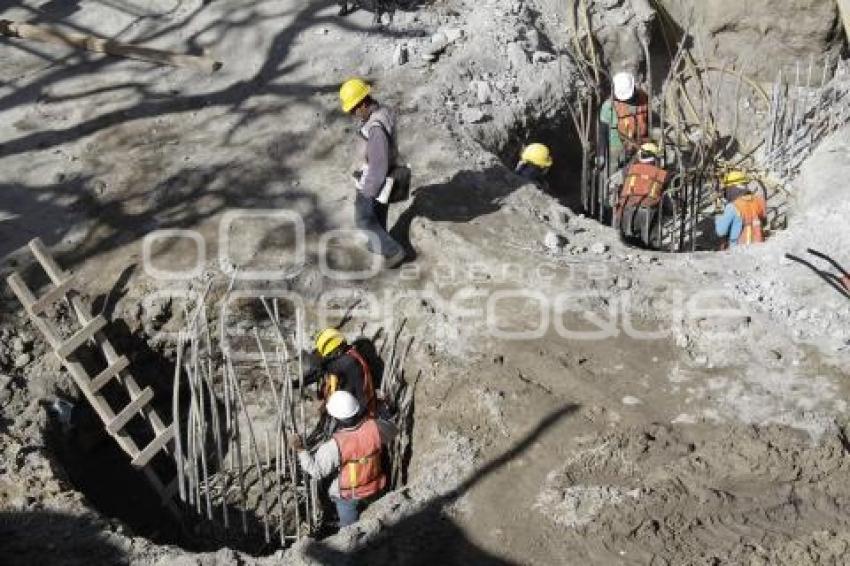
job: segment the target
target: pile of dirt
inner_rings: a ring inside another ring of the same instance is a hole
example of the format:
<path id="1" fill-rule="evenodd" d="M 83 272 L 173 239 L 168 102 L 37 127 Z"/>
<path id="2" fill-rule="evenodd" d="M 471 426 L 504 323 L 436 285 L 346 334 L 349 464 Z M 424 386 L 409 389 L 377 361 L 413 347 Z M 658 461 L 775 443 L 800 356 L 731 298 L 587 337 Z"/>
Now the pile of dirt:
<path id="1" fill-rule="evenodd" d="M 850 549 L 850 518 L 844 513 L 850 497 L 847 487 L 850 476 L 849 445 L 844 429 L 834 432 L 815 446 L 790 429 L 778 427 L 736 427 L 724 428 L 650 426 L 617 431 L 588 441 L 561 469 L 551 472 L 536 507 L 559 525 L 564 525 L 577 550 L 576 559 L 596 564 L 623 562 L 670 564 L 693 563 L 820 564 L 839 563 Z"/>

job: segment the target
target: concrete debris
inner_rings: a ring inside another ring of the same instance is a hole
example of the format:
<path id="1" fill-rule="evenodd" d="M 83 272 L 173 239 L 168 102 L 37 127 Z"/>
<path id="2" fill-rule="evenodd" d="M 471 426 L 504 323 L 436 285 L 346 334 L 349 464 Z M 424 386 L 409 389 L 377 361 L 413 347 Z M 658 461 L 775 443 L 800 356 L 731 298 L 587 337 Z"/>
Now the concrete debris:
<path id="1" fill-rule="evenodd" d="M 31 363 L 32 359 L 31 355 L 28 353 L 21 353 L 15 357 L 14 361 L 14 365 L 15 369 L 23 369 Z"/>
<path id="2" fill-rule="evenodd" d="M 565 237 L 553 231 L 549 231 L 546 235 L 544 240 L 544 244 L 549 251 L 558 252 L 562 251 L 568 242 Z"/>
<path id="3" fill-rule="evenodd" d="M 402 66 L 408 62 L 409 54 L 408 47 L 404 44 L 396 46 L 393 55 L 393 63 L 398 66 Z"/>
<path id="4" fill-rule="evenodd" d="M 555 55 L 551 53 L 543 51 L 534 51 L 532 54 L 532 63 L 536 65 L 538 64 L 551 62 L 556 60 Z"/>
<path id="5" fill-rule="evenodd" d="M 490 115 L 478 108 L 470 107 L 466 107 L 461 112 L 461 122 L 468 124 L 479 124 L 489 119 Z"/>
<path id="6" fill-rule="evenodd" d="M 590 246 L 589 250 L 591 254 L 600 255 L 604 254 L 609 250 L 609 246 L 601 242 L 596 242 Z"/>

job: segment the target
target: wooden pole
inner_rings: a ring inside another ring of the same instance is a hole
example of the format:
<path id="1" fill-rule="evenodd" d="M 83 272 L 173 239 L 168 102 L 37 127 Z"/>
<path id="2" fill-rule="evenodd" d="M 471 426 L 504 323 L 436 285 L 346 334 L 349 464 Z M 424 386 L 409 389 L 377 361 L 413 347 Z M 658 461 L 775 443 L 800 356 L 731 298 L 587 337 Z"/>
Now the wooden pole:
<path id="1" fill-rule="evenodd" d="M 35 25 L 7 20 L 0 20 L 0 33 L 7 36 L 67 46 L 88 51 L 167 65 L 192 68 L 211 73 L 217 71 L 222 67 L 223 63 L 206 56 L 187 55 L 161 50 L 132 45 L 84 34 L 65 32 L 51 27 Z"/>

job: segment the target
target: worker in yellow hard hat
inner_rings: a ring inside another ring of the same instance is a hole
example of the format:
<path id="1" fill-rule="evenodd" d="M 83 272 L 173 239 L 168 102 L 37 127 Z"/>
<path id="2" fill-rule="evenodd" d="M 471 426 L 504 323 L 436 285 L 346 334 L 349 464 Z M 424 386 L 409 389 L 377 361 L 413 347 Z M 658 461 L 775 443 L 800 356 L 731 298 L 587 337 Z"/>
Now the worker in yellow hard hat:
<path id="1" fill-rule="evenodd" d="M 725 201 L 722 213 L 715 217 L 715 226 L 717 235 L 721 241 L 720 247 L 723 249 L 728 246 L 747 245 L 763 242 L 765 238 L 766 210 L 766 202 L 762 195 L 758 194 L 750 176 L 743 170 L 731 170 L 724 175 L 721 182 Z"/>
<path id="2" fill-rule="evenodd" d="M 545 145 L 541 143 L 531 143 L 523 149 L 519 162 L 516 167 L 515 172 L 520 176 L 534 183 L 544 191 L 548 191 L 549 187 L 547 178 L 549 171 L 553 164 L 553 160 L 549 148 Z"/>
<path id="3" fill-rule="evenodd" d="M 355 200 L 355 224 L 369 238 L 367 247 L 371 252 L 383 255 L 385 267 L 396 267 L 405 259 L 405 249 L 389 235 L 387 227 L 388 203 L 405 197 L 409 190 L 410 170 L 399 164 L 396 134 L 396 118 L 390 110 L 380 104 L 371 96 L 372 90 L 370 85 L 360 78 L 351 78 L 341 85 L 339 96 L 342 110 L 355 118 L 360 125 L 358 132 L 359 142 L 358 152 L 362 156 L 364 164 L 354 175 L 357 192 Z M 400 192 L 403 197 L 396 198 Z"/>
<path id="4" fill-rule="evenodd" d="M 373 366 L 376 355 L 374 345 L 367 338 L 358 339 L 354 344 L 349 344 L 343 333 L 336 328 L 330 327 L 320 331 L 315 340 L 315 350 L 308 356 L 310 368 L 305 374 L 305 386 L 318 382 L 320 398 L 326 399 L 337 390 L 345 390 L 354 395 L 363 406 L 371 413 L 376 413 L 377 401 L 373 377 Z M 372 364 L 367 360 L 373 360 Z"/>

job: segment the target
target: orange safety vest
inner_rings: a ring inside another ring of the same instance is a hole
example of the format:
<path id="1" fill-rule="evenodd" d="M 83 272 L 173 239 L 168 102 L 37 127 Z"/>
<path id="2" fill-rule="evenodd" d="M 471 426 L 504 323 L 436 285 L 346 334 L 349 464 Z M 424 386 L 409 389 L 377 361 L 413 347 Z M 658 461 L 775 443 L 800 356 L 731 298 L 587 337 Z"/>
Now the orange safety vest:
<path id="1" fill-rule="evenodd" d="M 660 198 L 662 192 L 668 177 L 668 172 L 662 168 L 652 164 L 636 162 L 630 167 L 627 173 L 621 192 L 622 197 L 636 196 L 645 197 L 656 200 Z"/>
<path id="2" fill-rule="evenodd" d="M 357 361 L 362 369 L 363 377 L 363 393 L 365 398 L 368 417 L 373 417 L 377 416 L 377 399 L 374 386 L 372 374 L 368 364 L 361 354 L 357 351 L 355 347 L 351 346 L 345 354 L 349 355 Z M 329 399 L 332 394 L 339 388 L 339 377 L 333 374 L 329 374 L 324 381 L 323 391 L 325 400 Z"/>
<path id="3" fill-rule="evenodd" d="M 764 242 L 764 237 L 762 227 L 762 219 L 766 218 L 766 209 L 764 200 L 751 194 L 747 194 L 742 196 L 735 200 L 733 204 L 738 214 L 742 218 L 743 229 L 737 241 L 738 245 L 746 245 Z"/>
<path id="4" fill-rule="evenodd" d="M 649 122 L 649 102 L 647 94 L 638 90 L 636 104 L 634 105 L 618 100 L 614 100 L 614 107 L 617 117 L 617 128 L 625 145 L 638 145 L 649 136 L 648 126 Z"/>
<path id="5" fill-rule="evenodd" d="M 378 493 L 387 485 L 387 478 L 382 469 L 381 462 L 381 438 L 376 419 L 368 418 L 355 428 L 338 431 L 333 436 L 340 453 L 340 467 L 339 482 L 340 496 L 344 499 L 365 499 Z"/>

